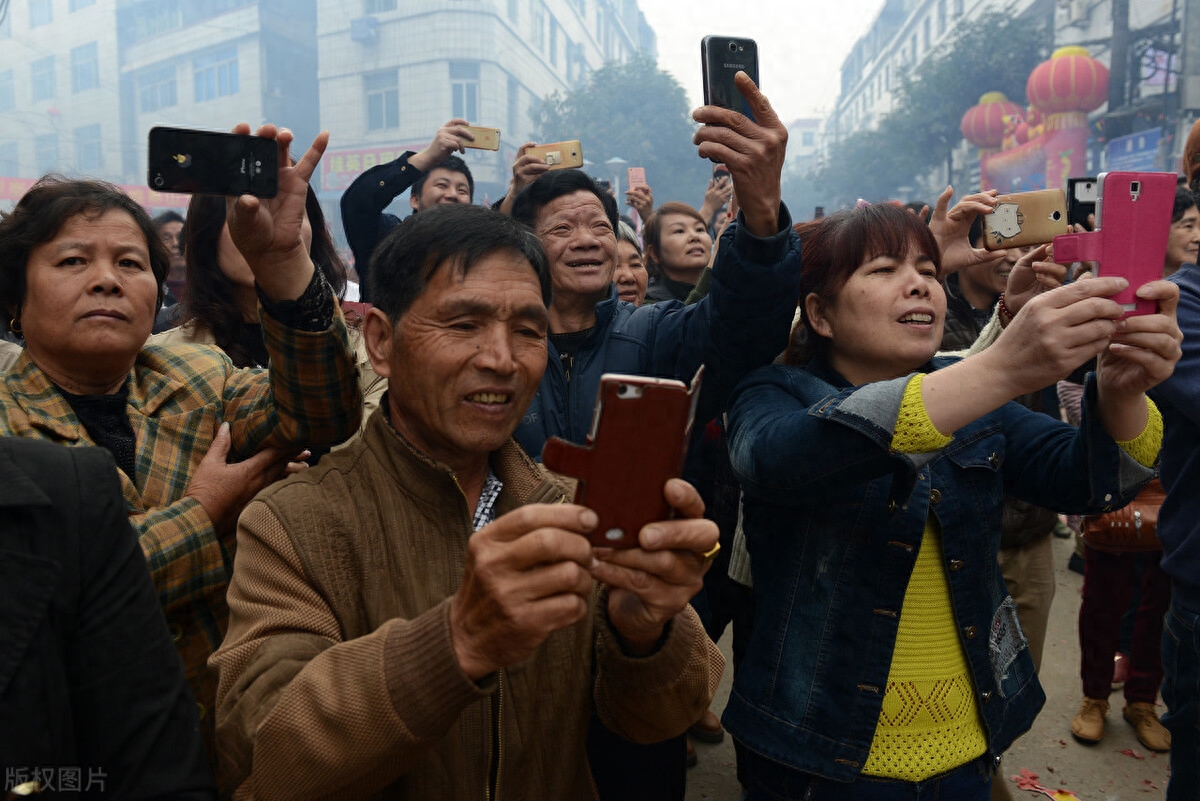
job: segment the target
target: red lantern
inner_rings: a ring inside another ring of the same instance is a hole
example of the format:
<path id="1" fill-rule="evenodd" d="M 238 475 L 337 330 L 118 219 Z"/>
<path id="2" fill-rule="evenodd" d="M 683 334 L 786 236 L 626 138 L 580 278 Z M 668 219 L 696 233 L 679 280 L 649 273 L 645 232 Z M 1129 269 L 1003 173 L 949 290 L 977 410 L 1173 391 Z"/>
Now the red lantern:
<path id="1" fill-rule="evenodd" d="M 963 116 L 960 128 L 963 135 L 970 143 L 982 148 L 996 148 L 1001 145 L 1005 132 L 1005 117 L 1023 118 L 1023 112 L 1020 106 L 1009 101 L 1002 92 L 988 92 L 981 97 L 979 103 L 968 110 Z"/>
<path id="2" fill-rule="evenodd" d="M 1107 98 L 1109 71 L 1102 63 L 1090 56 L 1085 48 L 1076 46 L 1057 49 L 1049 59 L 1034 69 L 1027 82 L 1026 93 L 1033 107 L 1046 114 L 1073 112 L 1089 112 L 1099 107 Z"/>

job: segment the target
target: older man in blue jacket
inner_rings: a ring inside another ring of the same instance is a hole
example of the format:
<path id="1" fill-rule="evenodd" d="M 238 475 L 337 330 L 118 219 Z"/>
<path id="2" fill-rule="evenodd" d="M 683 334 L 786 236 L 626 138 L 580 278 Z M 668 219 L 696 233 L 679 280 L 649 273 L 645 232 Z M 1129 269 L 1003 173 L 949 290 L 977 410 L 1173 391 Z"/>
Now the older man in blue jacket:
<path id="1" fill-rule="evenodd" d="M 672 300 L 641 308 L 619 300 L 611 280 L 617 260 L 616 235 L 618 212 L 614 199 L 582 172 L 569 170 L 546 172 L 515 197 L 512 215 L 535 230 L 549 257 L 553 286 L 547 367 L 535 397 L 514 436 L 527 452 L 537 458 L 550 435 L 581 443 L 588 435 L 601 375 L 612 372 L 690 380 L 701 365 L 707 367 L 695 417 L 700 424 L 721 414 L 734 387 L 749 372 L 772 361 L 786 347 L 797 299 L 800 276 L 800 244 L 781 196 L 780 184 L 787 134 L 765 97 L 745 74 L 738 74 L 739 89 L 749 99 L 755 120 L 724 108 L 702 107 L 693 118 L 706 125 L 694 136 L 700 156 L 729 166 L 741 211 L 720 242 L 709 295 L 691 307 Z M 685 780 L 683 737 L 649 748 L 621 742 L 593 721 L 588 747 L 597 786 L 603 799 L 683 799 Z"/>

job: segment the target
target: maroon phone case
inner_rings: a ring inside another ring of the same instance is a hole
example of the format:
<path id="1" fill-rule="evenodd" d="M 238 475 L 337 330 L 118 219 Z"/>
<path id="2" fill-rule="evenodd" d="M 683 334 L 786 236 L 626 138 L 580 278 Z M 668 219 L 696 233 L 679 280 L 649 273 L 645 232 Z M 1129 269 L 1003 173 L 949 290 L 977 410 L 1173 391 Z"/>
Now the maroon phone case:
<path id="1" fill-rule="evenodd" d="M 1098 261 L 1097 275 L 1126 277 L 1130 286 L 1113 297 L 1126 310 L 1126 316 L 1149 314 L 1156 312 L 1156 301 L 1137 299 L 1135 292 L 1143 285 L 1162 277 L 1175 194 L 1176 177 L 1173 173 L 1113 171 L 1100 175 L 1101 195 L 1097 205 L 1097 227 L 1096 231 L 1055 236 L 1053 249 L 1055 262 L 1067 264 L 1077 261 Z"/>
<path id="2" fill-rule="evenodd" d="M 663 488 L 667 480 L 681 474 L 687 449 L 703 367 L 689 386 L 677 381 L 611 374 L 602 375 L 592 431 L 584 445 L 575 444 L 554 436 L 548 439 L 542 452 L 543 463 L 549 470 L 578 479 L 574 502 L 593 509 L 601 520 L 589 538 L 596 547 L 636 548 L 638 533 L 647 523 L 671 518 L 674 511 L 664 499 Z M 628 387 L 638 388 L 635 396 Z"/>

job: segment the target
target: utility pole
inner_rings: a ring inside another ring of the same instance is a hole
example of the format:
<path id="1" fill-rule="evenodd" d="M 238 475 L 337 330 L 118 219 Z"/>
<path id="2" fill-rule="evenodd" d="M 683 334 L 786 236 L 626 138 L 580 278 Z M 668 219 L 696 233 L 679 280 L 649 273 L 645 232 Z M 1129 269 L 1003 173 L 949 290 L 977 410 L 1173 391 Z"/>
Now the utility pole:
<path id="1" fill-rule="evenodd" d="M 1108 89 L 1108 103 L 1109 125 L 1121 118 L 1113 118 L 1113 114 L 1124 107 L 1129 101 L 1127 93 L 1129 65 L 1129 0 L 1112 0 L 1112 28 L 1110 70 Z M 1129 133 L 1127 120 L 1119 124 L 1120 130 L 1107 130 L 1106 135 L 1110 139 Z"/>

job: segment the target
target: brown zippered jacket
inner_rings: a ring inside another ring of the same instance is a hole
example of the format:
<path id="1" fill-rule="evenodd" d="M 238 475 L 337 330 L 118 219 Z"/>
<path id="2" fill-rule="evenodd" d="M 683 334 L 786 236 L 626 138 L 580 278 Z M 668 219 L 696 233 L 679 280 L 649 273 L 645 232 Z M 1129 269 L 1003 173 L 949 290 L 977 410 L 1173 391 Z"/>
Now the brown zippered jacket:
<path id="1" fill-rule="evenodd" d="M 682 733 L 709 705 L 724 663 L 689 606 L 673 620 L 660 650 L 646 658 L 625 657 L 605 619 L 603 590 L 594 593 L 592 616 L 551 636 L 528 661 L 503 669 L 477 685 L 461 672 L 454 655 L 449 626 L 449 600 L 461 581 L 472 524 L 472 513 L 448 468 L 421 455 L 390 426 L 382 408 L 373 415 L 360 440 L 312 468 L 263 492 L 245 511 L 239 524 L 237 557 L 229 595 L 229 635 L 210 663 L 219 670 L 217 721 L 219 779 L 225 794 L 240 799 L 582 799 L 596 796 L 584 753 L 588 719 L 593 707 L 609 728 L 636 742 L 655 742 Z M 491 457 L 492 470 L 505 484 L 495 509 L 497 517 L 525 503 L 563 502 L 565 489 L 511 441 Z"/>

